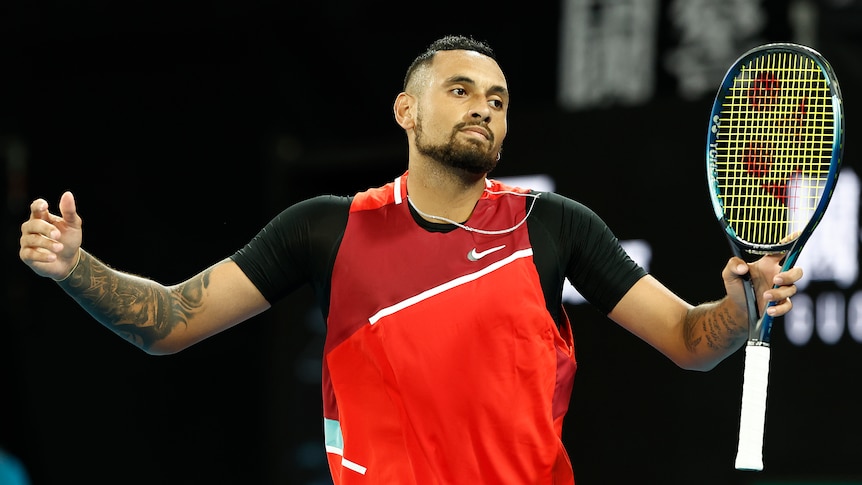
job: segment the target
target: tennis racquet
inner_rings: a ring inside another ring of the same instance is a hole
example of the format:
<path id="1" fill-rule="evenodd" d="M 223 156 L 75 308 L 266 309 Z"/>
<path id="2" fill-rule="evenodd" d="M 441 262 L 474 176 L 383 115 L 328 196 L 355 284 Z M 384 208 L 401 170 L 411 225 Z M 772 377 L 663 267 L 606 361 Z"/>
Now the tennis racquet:
<path id="1" fill-rule="evenodd" d="M 806 46 L 788 43 L 774 43 L 757 47 L 743 54 L 727 72 L 715 99 L 709 122 L 706 155 L 706 172 L 714 211 L 735 255 L 748 260 L 758 255 L 784 253 L 783 271 L 794 267 L 802 249 L 823 216 L 837 181 L 843 148 L 844 122 L 840 89 L 832 68 L 823 56 Z M 738 450 L 735 465 L 737 470 L 763 470 L 763 451 L 772 318 L 765 312 L 760 316 L 752 282 L 746 277 L 745 283 L 749 320 L 749 334 L 745 354 Z"/>

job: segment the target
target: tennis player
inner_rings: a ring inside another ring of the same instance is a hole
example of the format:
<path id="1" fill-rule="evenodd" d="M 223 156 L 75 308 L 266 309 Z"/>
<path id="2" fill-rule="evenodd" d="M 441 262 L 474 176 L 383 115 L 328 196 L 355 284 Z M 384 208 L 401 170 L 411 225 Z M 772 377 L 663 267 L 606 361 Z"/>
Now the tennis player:
<path id="1" fill-rule="evenodd" d="M 322 428 L 333 481 L 338 485 L 363 484 L 573 484 L 574 473 L 560 436 L 577 366 L 571 328 L 560 299 L 566 277 L 592 305 L 685 369 L 708 370 L 743 346 L 749 332 L 742 278 L 756 281 L 759 305 L 778 316 L 788 313 L 802 269 L 780 272 L 779 256 L 766 256 L 751 264 L 732 257 L 721 271 L 727 296 L 696 307 L 682 300 L 629 258 L 605 223 L 586 207 L 561 195 L 505 185 L 487 177 L 497 164 L 506 134 L 510 90 L 490 46 L 464 36 L 447 36 L 432 43 L 410 66 L 394 106 L 394 120 L 404 129 L 409 150 L 406 170 L 384 185 L 350 196 L 322 195 L 296 204 L 281 212 L 244 247 L 184 282 L 170 286 L 113 269 L 81 248 L 82 224 L 72 192 L 61 195 L 58 214 L 51 213 L 45 199 L 35 200 L 21 229 L 20 258 L 38 275 L 51 278 L 99 322 L 145 352 L 155 355 L 175 353 L 262 312 L 300 286 L 311 283 L 327 324 L 322 373 L 323 405 Z"/>

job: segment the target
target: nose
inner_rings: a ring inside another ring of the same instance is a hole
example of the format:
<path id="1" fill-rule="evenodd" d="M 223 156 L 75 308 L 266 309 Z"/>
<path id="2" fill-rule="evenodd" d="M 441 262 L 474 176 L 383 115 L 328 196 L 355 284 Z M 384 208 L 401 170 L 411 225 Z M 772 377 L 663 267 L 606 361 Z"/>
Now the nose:
<path id="1" fill-rule="evenodd" d="M 491 113 L 491 109 L 489 105 L 483 99 L 482 102 L 477 102 L 471 109 L 469 113 L 470 117 L 474 120 L 480 120 L 486 122 L 486 123 L 490 121 Z"/>

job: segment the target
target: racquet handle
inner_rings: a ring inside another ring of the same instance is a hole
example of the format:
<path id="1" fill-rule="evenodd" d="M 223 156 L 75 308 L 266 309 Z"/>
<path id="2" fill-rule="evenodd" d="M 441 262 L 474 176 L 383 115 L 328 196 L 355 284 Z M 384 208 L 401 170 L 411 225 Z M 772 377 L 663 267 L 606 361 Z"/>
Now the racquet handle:
<path id="1" fill-rule="evenodd" d="M 766 406 L 770 352 L 770 347 L 766 345 L 756 345 L 748 344 L 745 349 L 745 355 L 740 424 L 738 449 L 735 465 L 736 469 L 741 470 L 759 471 L 763 469 L 762 455 L 765 424 Z"/>

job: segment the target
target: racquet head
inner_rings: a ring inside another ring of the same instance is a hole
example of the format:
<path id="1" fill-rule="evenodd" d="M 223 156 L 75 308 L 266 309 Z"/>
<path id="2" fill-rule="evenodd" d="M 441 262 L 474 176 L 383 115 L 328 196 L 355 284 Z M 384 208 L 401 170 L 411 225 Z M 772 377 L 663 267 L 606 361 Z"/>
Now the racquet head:
<path id="1" fill-rule="evenodd" d="M 754 48 L 742 55 L 728 71 L 717 94 L 710 117 L 706 158 L 708 179 L 713 209 L 737 255 L 757 255 L 786 252 L 795 247 L 800 249 L 823 215 L 836 183 L 843 149 L 844 122 L 841 93 L 834 72 L 825 58 L 811 48 L 791 43 L 773 43 Z M 786 257 L 785 268 L 793 266 L 798 250 Z"/>

